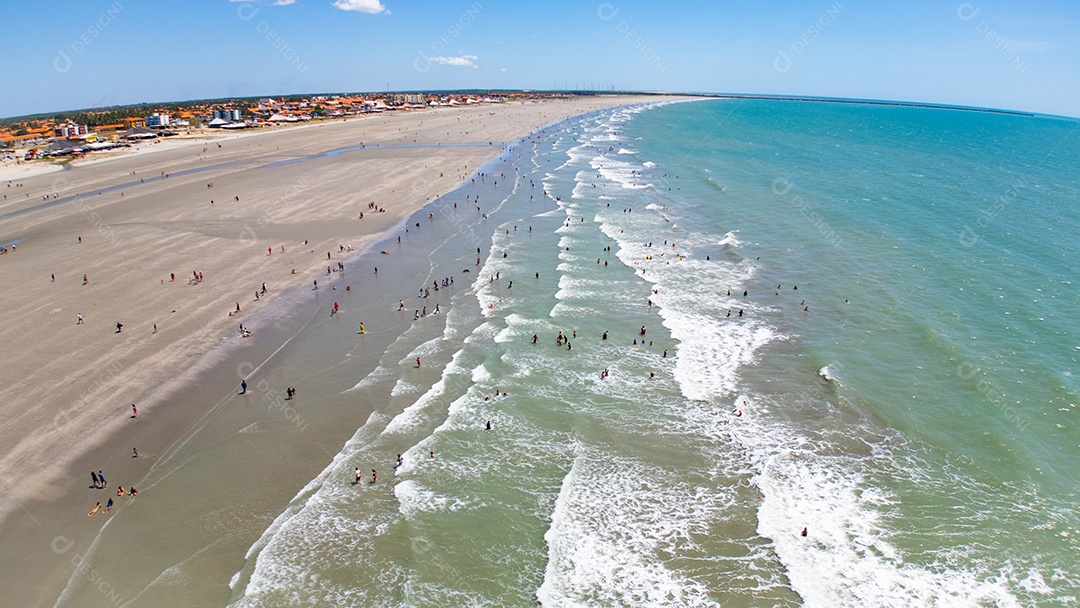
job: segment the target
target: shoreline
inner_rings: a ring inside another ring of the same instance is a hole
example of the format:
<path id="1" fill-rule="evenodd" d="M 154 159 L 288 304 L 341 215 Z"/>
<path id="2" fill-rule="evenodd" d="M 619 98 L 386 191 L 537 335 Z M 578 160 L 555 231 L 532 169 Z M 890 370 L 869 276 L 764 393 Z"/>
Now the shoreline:
<path id="1" fill-rule="evenodd" d="M 251 341 L 247 342 L 234 338 L 232 343 L 219 341 L 214 336 L 223 337 L 222 332 L 226 331 L 227 323 L 236 321 L 225 316 L 223 311 L 214 315 L 221 315 L 222 319 L 216 323 L 210 321 L 200 333 L 186 335 L 186 348 L 192 352 L 186 358 L 191 360 L 186 364 L 179 367 L 182 372 L 170 381 L 156 386 L 151 389 L 144 389 L 138 392 L 132 391 L 131 380 L 126 383 L 130 394 L 135 394 L 139 407 L 140 418 L 160 417 L 161 405 L 171 405 L 169 414 L 175 414 L 181 427 L 180 421 L 190 419 L 190 413 L 175 411 L 176 406 L 172 402 L 183 401 L 185 392 L 190 392 L 185 385 L 191 382 L 196 382 L 200 391 L 212 390 L 221 395 L 221 401 L 209 408 L 206 413 L 196 418 L 196 424 L 179 433 L 174 429 L 165 430 L 163 434 L 175 437 L 173 445 L 179 444 L 175 450 L 170 449 L 170 454 L 152 453 L 141 448 L 139 452 L 151 458 L 158 458 L 152 467 L 141 476 L 135 475 L 142 481 L 157 471 L 159 467 L 167 467 L 172 457 L 197 435 L 214 434 L 206 430 L 222 406 L 232 398 L 228 385 L 236 383 L 221 379 L 222 374 L 211 372 L 210 377 L 215 375 L 216 379 L 206 377 L 204 370 L 215 367 L 215 356 L 225 360 L 232 348 L 244 348 L 255 351 L 255 354 L 273 346 L 275 352 L 279 347 L 278 340 L 288 341 L 288 336 L 276 336 L 273 331 L 263 331 Z M 40 530 L 33 530 L 34 523 L 23 521 L 21 526 L 12 523 L 21 519 L 19 510 L 24 503 L 32 507 L 24 511 L 28 516 L 31 510 L 39 514 L 47 511 L 48 515 L 40 518 L 44 520 L 51 520 L 51 524 L 37 524 L 37 527 L 54 527 L 58 530 L 63 530 L 69 533 L 60 535 L 74 542 L 74 546 L 86 546 L 88 531 L 82 521 L 70 522 L 71 514 L 67 512 L 72 510 L 70 505 L 60 506 L 74 495 L 83 496 L 83 490 L 77 489 L 60 497 L 54 496 L 31 495 L 27 498 L 15 498 L 16 504 L 14 510 L 10 503 L 11 495 L 7 504 L 8 509 L 5 518 L 6 530 L 16 530 L 15 537 L 27 540 L 31 537 L 42 537 Z M 338 255 L 332 256 L 335 262 L 340 260 L 350 265 L 358 264 L 360 260 L 372 255 L 374 245 L 388 238 L 394 228 L 400 228 L 408 217 L 417 214 L 419 209 L 426 207 L 434 197 L 433 194 L 446 194 L 466 181 L 471 173 L 467 173 L 452 186 L 447 188 L 442 192 L 434 192 L 421 200 L 421 195 L 443 185 L 434 179 L 426 180 L 420 187 L 416 187 L 415 182 L 406 185 L 410 186 L 410 194 L 415 201 L 414 206 L 388 213 L 383 217 L 376 227 L 355 243 L 355 252 L 337 252 L 349 254 L 343 257 Z M 298 265 L 297 276 L 284 287 L 274 286 L 271 293 L 279 293 L 283 295 L 271 298 L 269 305 L 257 311 L 249 322 L 261 323 L 264 316 L 272 316 L 271 312 L 287 306 L 290 300 L 305 297 L 302 289 L 303 281 L 311 278 L 315 267 L 321 266 L 321 261 L 317 266 L 315 262 L 321 258 L 309 254 L 300 254 L 308 256 L 306 270 L 300 270 Z M 86 454 L 81 457 L 82 461 L 91 458 L 98 462 L 112 458 L 109 454 L 117 450 L 110 445 L 110 440 L 115 439 L 124 431 L 128 419 L 113 415 L 115 419 L 103 426 L 95 426 L 97 439 L 86 437 L 79 439 L 83 447 L 80 452 Z M 41 595 L 34 594 L 36 599 L 27 598 L 28 602 L 36 604 L 42 601 L 47 601 L 50 594 L 44 588 L 55 588 L 55 584 L 60 581 L 56 578 L 72 571 L 72 564 L 68 564 L 65 559 L 59 559 L 59 565 L 56 564 L 58 555 L 54 546 L 51 552 L 56 554 L 51 556 L 46 552 L 40 552 L 37 560 L 25 560 L 36 564 L 35 569 L 52 562 L 52 576 L 43 576 L 43 584 L 40 590 Z M 46 479 L 46 485 L 59 486 L 70 484 L 69 476 L 77 477 L 80 473 L 74 472 L 78 466 L 74 463 L 81 458 L 70 454 L 63 465 L 55 464 L 50 474 L 48 468 L 40 468 L 34 471 L 32 476 Z M 554 120 L 544 120 L 544 125 L 560 121 L 571 116 L 581 114 L 599 108 L 584 108 L 574 100 L 570 102 L 571 106 L 566 110 L 578 110 Z M 103 389 L 99 389 L 100 397 L 96 396 L 92 400 L 110 400 L 117 405 L 100 408 L 101 412 L 115 408 L 119 409 L 127 399 L 107 398 Z M 414 164 L 422 164 L 423 156 L 418 160 L 411 158 L 409 151 L 390 157 L 392 162 L 402 161 Z M 144 369 L 154 366 L 140 363 L 132 370 L 141 378 L 149 378 L 154 376 L 154 372 Z M 130 367 L 122 367 L 111 373 L 103 384 L 111 383 L 120 375 L 132 371 Z M 451 150 L 462 152 L 457 146 L 438 146 L 432 145 L 422 150 L 437 149 L 444 153 Z M 628 105 L 635 101 L 624 99 L 611 99 L 604 107 L 610 107 L 618 105 Z M 320 251 L 335 240 L 323 238 L 318 245 L 310 248 L 311 252 Z M 274 232 L 276 227 L 273 222 L 268 222 L 264 225 L 259 225 L 259 230 Z M 146 490 L 151 488 L 140 488 L 140 503 L 150 502 Z M 484 163 L 494 161 L 498 154 L 483 161 L 465 163 L 471 167 L 476 167 Z M 33 242 L 32 237 L 16 255 L 23 256 L 25 250 L 32 250 L 29 244 Z M 240 173 L 258 171 L 266 167 L 246 167 Z M 39 211 L 43 215 L 55 215 L 58 209 Z M 110 465 L 110 471 L 122 470 L 126 467 L 117 465 Z M 229 179 L 230 173 L 225 173 L 223 177 L 214 176 L 214 180 Z M 212 305 L 204 302 L 199 311 L 204 312 L 207 307 Z M 302 166 L 306 163 L 292 161 L 295 170 L 297 164 Z M 218 293 L 214 300 L 219 300 L 225 297 Z M 82 506 L 81 501 L 75 510 L 81 512 Z M 249 302 L 244 308 L 250 308 L 255 303 Z M 129 411 L 129 405 L 123 405 L 124 411 Z M 15 487 L 22 487 L 20 482 L 14 482 Z M 235 296 L 227 296 L 225 300 L 231 300 Z M 9 569 L 14 568 L 16 564 L 9 564 Z M 167 286 L 169 282 L 163 280 L 162 284 Z M 394 188 L 389 194 L 397 194 Z M 124 509 L 119 507 L 115 515 Z M 369 151 L 379 150 L 373 146 Z M 407 323 L 402 331 L 409 329 Z M 289 500 L 295 492 L 284 499 Z M 137 461 L 129 465 L 142 464 Z M 264 257 L 275 258 L 274 254 Z M 502 152 L 504 148 L 500 146 L 498 151 Z M 286 281 L 292 275 L 285 275 Z M 79 526 L 73 532 L 72 526 Z M 110 472 L 110 480 L 115 479 Z M 415 114 L 411 118 L 422 116 Z M 10 471 L 7 475 L 10 483 Z M 649 99 L 646 101 L 656 101 L 656 99 Z M 38 518 L 30 517 L 36 522 Z M 490 108 L 483 108 L 484 112 Z M 363 121 L 356 121 L 357 125 Z M 415 166 L 412 173 L 416 173 Z M 167 178 L 161 182 L 168 182 Z M 148 188 L 149 192 L 155 188 Z M 69 208 L 67 215 L 71 215 Z M 476 150 L 467 150 L 474 153 Z M 203 425 L 198 424 L 205 420 Z M 290 249 L 296 247 L 295 243 Z M 307 277 L 302 280 L 300 276 Z M 81 515 L 78 519 L 83 519 Z"/>

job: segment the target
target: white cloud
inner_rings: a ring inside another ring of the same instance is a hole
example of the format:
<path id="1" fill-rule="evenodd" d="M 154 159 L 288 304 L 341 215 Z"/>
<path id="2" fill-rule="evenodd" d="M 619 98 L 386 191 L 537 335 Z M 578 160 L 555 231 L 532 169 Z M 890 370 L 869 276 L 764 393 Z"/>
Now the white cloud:
<path id="1" fill-rule="evenodd" d="M 506 72 L 508 71 L 507 68 L 503 67 L 498 71 L 502 72 Z"/>
<path id="2" fill-rule="evenodd" d="M 273 2 L 273 6 L 285 6 L 293 4 L 297 1 L 295 0 L 276 0 Z"/>
<path id="3" fill-rule="evenodd" d="M 371 14 L 388 14 L 391 12 L 378 0 L 335 0 L 332 5 L 340 10 L 360 12 Z"/>
<path id="4" fill-rule="evenodd" d="M 430 61 L 434 63 L 456 67 L 468 67 L 477 68 L 476 62 L 479 58 L 474 55 L 461 55 L 463 56 L 451 57 L 430 57 Z"/>

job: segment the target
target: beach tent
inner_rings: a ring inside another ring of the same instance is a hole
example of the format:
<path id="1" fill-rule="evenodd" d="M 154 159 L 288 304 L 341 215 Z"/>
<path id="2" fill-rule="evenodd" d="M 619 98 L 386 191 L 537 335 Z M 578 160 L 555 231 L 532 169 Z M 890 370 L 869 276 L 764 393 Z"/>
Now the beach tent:
<path id="1" fill-rule="evenodd" d="M 63 139 L 52 142 L 43 152 L 43 154 L 55 156 L 70 154 L 80 152 L 84 143 L 76 140 L 69 140 Z"/>
<path id="2" fill-rule="evenodd" d="M 208 123 L 209 128 L 218 128 L 230 124 L 227 120 L 220 118 L 215 118 Z"/>
<path id="3" fill-rule="evenodd" d="M 141 139 L 150 139 L 158 136 L 157 132 L 141 127 L 132 127 L 121 134 L 121 138 L 134 140 Z"/>

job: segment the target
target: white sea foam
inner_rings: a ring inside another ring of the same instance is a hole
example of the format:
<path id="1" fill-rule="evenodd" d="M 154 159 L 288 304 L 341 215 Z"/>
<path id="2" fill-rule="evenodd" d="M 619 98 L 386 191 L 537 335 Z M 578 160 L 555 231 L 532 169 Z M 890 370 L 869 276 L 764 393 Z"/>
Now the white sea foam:
<path id="1" fill-rule="evenodd" d="M 416 346 L 412 351 L 399 361 L 399 365 L 404 366 L 411 365 L 417 357 L 426 357 L 431 356 L 438 352 L 441 342 L 441 338 L 433 338 L 422 343 Z"/>
<path id="2" fill-rule="evenodd" d="M 399 505 L 399 511 L 405 518 L 411 518 L 420 513 L 428 513 L 442 511 L 456 511 L 467 507 L 467 502 L 458 497 L 450 497 L 436 492 L 414 479 L 406 479 L 394 485 L 394 493 Z"/>
<path id="3" fill-rule="evenodd" d="M 390 421 L 379 435 L 405 434 L 425 424 L 425 415 L 431 407 L 446 395 L 448 386 L 453 378 L 461 376 L 464 371 L 458 361 L 464 351 L 458 350 L 452 357 L 451 361 L 446 365 L 439 380 L 434 384 L 423 394 Z"/>
<path id="4" fill-rule="evenodd" d="M 1021 606 L 1001 582 L 972 571 L 906 563 L 904 556 L 890 541 L 882 516 L 895 504 L 895 497 L 867 482 L 860 470 L 865 464 L 856 459 L 822 455 L 829 448 L 816 445 L 775 420 L 767 420 L 748 414 L 737 423 L 735 435 L 752 455 L 755 470 L 754 481 L 764 497 L 759 510 L 758 532 L 772 540 L 794 588 L 809 607 L 850 606 L 956 606 L 976 608 L 980 606 L 1017 607 Z M 804 526 L 809 530 L 805 538 L 799 532 Z"/>
<path id="5" fill-rule="evenodd" d="M 724 236 L 717 244 L 722 245 L 735 247 L 743 244 L 743 242 L 737 238 L 737 231 L 728 231 Z"/>
<path id="6" fill-rule="evenodd" d="M 392 397 L 397 397 L 415 394 L 422 392 L 424 390 L 424 386 L 420 384 L 407 381 L 403 379 L 399 379 L 395 384 L 390 393 Z"/>
<path id="7" fill-rule="evenodd" d="M 395 374 L 389 369 L 381 365 L 379 365 L 369 374 L 348 390 L 353 391 L 368 387 L 381 381 L 387 380 L 395 377 Z"/>
<path id="8" fill-rule="evenodd" d="M 601 155 L 593 158 L 590 162 L 590 166 L 603 177 L 622 186 L 624 189 L 637 190 L 655 187 L 652 183 L 646 180 L 640 173 L 640 165 L 607 156 Z"/>
<path id="9" fill-rule="evenodd" d="M 665 564 L 667 556 L 693 551 L 694 537 L 708 534 L 709 524 L 730 500 L 729 496 L 684 485 L 664 485 L 665 472 L 626 458 L 613 458 L 607 454 L 585 452 L 576 458 L 572 467 L 565 477 L 551 517 L 551 526 L 545 534 L 549 557 L 543 583 L 537 592 L 537 599 L 545 606 L 633 605 L 638 606 L 715 606 L 707 587 L 670 568 Z"/>
<path id="10" fill-rule="evenodd" d="M 482 364 L 472 369 L 471 375 L 473 383 L 484 381 L 489 379 L 493 376 L 488 369 Z"/>

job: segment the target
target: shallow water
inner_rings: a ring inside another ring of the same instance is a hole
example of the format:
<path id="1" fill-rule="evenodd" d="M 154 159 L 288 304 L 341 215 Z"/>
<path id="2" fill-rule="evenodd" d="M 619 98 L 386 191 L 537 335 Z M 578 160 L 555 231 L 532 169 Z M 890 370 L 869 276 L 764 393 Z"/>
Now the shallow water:
<path id="1" fill-rule="evenodd" d="M 677 605 L 1067 605 L 1077 594 L 1075 471 L 1066 465 L 1077 455 L 1072 369 L 1080 326 L 1064 312 L 1077 301 L 1069 247 L 1080 235 L 1068 208 L 1077 195 L 1075 122 L 927 109 L 789 102 L 724 100 L 610 111 L 550 127 L 500 164 L 498 194 L 480 202 L 489 219 L 455 240 L 490 234 L 490 252 L 478 274 L 465 275 L 437 251 L 431 275 L 461 277 L 460 287 L 437 331 L 406 333 L 398 349 L 409 352 L 378 381 L 394 383 L 394 404 L 365 425 L 326 471 L 265 536 L 234 585 L 238 606 L 336 601 L 353 605 Z M 358 463 L 391 462 L 398 452 L 405 459 L 387 485 L 352 490 L 350 472 Z M 416 355 L 439 365 L 438 375 L 417 382 L 407 370 Z M 559 330 L 571 338 L 572 350 L 554 343 Z M 450 252 L 468 248 L 452 239 L 442 245 Z M 468 200 L 469 186 L 448 199 Z"/>

